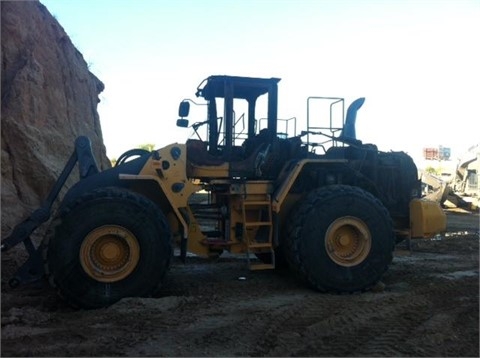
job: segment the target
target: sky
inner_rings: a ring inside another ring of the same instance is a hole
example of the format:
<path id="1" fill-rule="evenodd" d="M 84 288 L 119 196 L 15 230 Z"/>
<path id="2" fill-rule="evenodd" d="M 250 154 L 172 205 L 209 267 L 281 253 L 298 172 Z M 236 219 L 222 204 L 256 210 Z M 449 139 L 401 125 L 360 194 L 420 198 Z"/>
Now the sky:
<path id="1" fill-rule="evenodd" d="M 296 117 L 298 130 L 305 129 L 308 96 L 344 97 L 346 106 L 358 97 L 367 99 L 357 115 L 357 138 L 366 143 L 374 143 L 383 151 L 406 151 L 416 160 L 421 157 L 423 148 L 444 146 L 452 149 L 452 160 L 480 141 L 479 120 L 480 88 L 480 0 L 350 0 L 136 0 L 40 0 L 65 30 L 78 50 L 82 53 L 90 69 L 105 85 L 98 108 L 107 154 L 110 158 L 117 158 L 126 150 L 150 143 L 159 148 L 174 142 L 184 143 L 193 130 L 177 127 L 178 105 L 185 98 L 195 99 L 196 86 L 209 75 L 229 75 L 271 78 L 280 77 L 278 113 L 280 118 Z M 192 122 L 206 120 L 201 113 Z"/>

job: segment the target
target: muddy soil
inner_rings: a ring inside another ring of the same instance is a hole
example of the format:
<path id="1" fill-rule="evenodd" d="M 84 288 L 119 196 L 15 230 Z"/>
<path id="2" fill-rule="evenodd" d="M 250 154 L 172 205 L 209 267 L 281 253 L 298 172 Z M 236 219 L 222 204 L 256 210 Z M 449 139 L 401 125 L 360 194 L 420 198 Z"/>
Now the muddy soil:
<path id="1" fill-rule="evenodd" d="M 433 240 L 413 240 L 409 251 L 404 243 L 397 247 L 394 260 L 383 280 L 385 287 L 372 292 L 350 295 L 317 294 L 297 281 L 288 270 L 248 272 L 244 257 L 224 254 L 213 262 L 189 256 L 186 266 L 177 260 L 172 266 L 162 291 L 154 298 L 127 298 L 108 308 L 88 311 L 71 309 L 44 283 L 12 289 L 6 284 L 11 259 L 2 255 L 1 334 L 1 356 L 335 356 L 479 356 L 479 214 L 448 212 L 448 233 Z"/>

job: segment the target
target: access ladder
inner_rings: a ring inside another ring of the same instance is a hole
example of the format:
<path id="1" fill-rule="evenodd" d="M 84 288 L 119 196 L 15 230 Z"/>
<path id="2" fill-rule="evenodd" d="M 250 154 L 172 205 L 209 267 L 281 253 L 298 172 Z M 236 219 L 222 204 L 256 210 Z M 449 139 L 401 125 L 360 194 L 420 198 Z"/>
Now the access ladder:
<path id="1" fill-rule="evenodd" d="M 254 270 L 275 269 L 275 255 L 272 243 L 273 235 L 273 231 L 272 208 L 270 194 L 265 194 L 260 198 L 251 199 L 245 198 L 242 202 L 243 237 L 246 247 L 247 262 L 250 270 Z M 252 263 L 250 259 L 250 254 L 258 254 L 269 255 L 272 260 L 262 260 L 270 263 Z"/>

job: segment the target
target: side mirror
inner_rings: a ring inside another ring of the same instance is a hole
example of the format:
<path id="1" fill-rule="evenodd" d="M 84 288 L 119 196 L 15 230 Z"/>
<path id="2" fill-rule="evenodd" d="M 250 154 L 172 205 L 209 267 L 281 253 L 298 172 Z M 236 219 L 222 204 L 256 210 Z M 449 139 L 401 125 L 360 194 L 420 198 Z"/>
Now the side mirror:
<path id="1" fill-rule="evenodd" d="M 189 125 L 189 121 L 187 119 L 183 119 L 183 118 L 181 119 L 177 119 L 177 122 L 176 123 L 178 127 L 182 127 L 187 128 Z"/>
<path id="2" fill-rule="evenodd" d="M 182 101 L 179 106 L 179 111 L 178 113 L 180 117 L 187 117 L 189 113 L 190 105 L 190 103 L 186 101 Z M 178 121 L 177 124 L 178 126 Z"/>

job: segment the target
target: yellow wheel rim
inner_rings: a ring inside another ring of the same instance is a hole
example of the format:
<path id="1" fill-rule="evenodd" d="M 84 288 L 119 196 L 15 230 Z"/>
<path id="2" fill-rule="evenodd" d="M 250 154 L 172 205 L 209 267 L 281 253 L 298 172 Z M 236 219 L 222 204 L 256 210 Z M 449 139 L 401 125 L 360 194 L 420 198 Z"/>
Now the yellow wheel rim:
<path id="1" fill-rule="evenodd" d="M 140 254 L 140 250 L 138 242 L 134 235 L 128 230 L 120 226 L 112 225 L 106 225 L 92 230 L 85 238 L 81 246 L 79 255 L 81 264 L 85 272 L 92 278 L 98 281 L 111 283 L 122 280 L 133 272 L 139 262 Z"/>
<path id="2" fill-rule="evenodd" d="M 327 253 L 332 260 L 339 265 L 346 267 L 350 267 L 360 264 L 368 255 L 371 249 L 371 243 L 372 241 L 370 232 L 366 224 L 360 219 L 353 217 L 343 217 L 334 221 L 327 229 L 325 239 L 325 245 Z"/>

